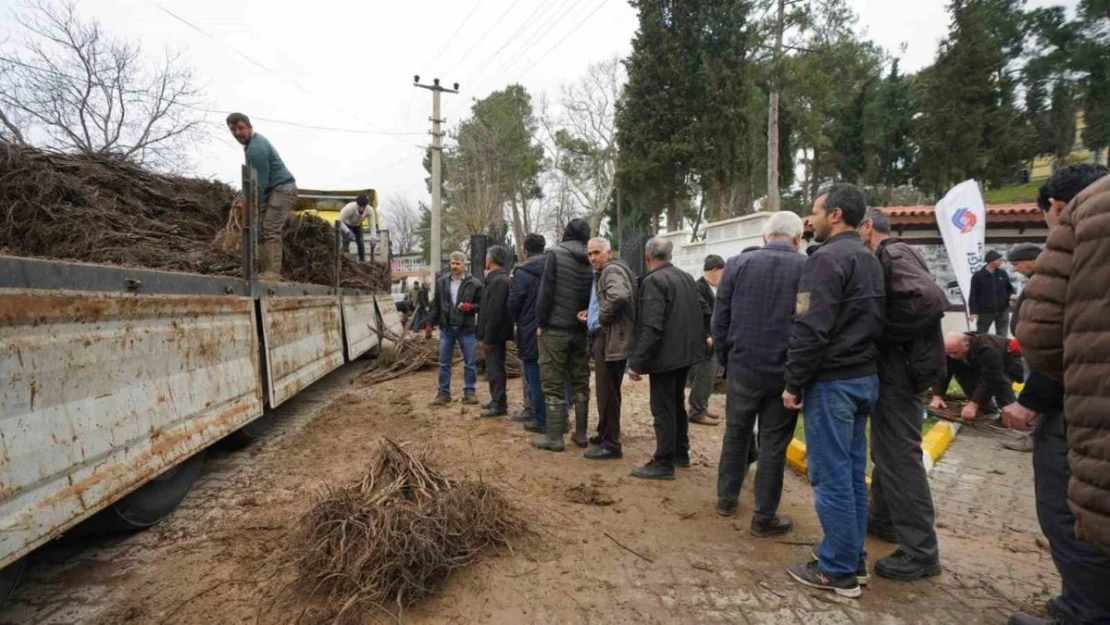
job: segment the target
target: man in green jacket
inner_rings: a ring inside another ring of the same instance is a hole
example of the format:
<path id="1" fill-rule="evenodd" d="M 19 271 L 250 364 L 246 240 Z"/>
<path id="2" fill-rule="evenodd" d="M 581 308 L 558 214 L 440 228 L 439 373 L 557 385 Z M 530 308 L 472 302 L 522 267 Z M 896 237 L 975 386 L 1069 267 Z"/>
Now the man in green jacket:
<path id="1" fill-rule="evenodd" d="M 266 138 L 255 132 L 248 117 L 241 113 L 232 113 L 226 119 L 227 126 L 237 141 L 243 145 L 247 164 L 257 171 L 257 190 L 262 194 L 259 256 L 260 278 L 266 280 L 279 280 L 281 276 L 283 248 L 282 238 L 284 226 L 297 197 L 297 189 L 294 177 L 286 167 L 277 151 Z"/>

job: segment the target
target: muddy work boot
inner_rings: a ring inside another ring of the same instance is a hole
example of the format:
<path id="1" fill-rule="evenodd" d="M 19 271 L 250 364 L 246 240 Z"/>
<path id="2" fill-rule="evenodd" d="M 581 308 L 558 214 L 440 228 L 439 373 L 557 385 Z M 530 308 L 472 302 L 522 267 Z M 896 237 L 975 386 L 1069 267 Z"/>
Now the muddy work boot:
<path id="1" fill-rule="evenodd" d="M 283 243 L 280 241 L 262 243 L 259 249 L 259 279 L 265 281 L 277 281 L 281 280 L 281 273 L 283 253 Z"/>
<path id="2" fill-rule="evenodd" d="M 447 395 L 439 394 L 431 403 L 431 405 L 436 406 L 443 406 L 448 404 L 451 402 L 451 398 Z"/>
<path id="3" fill-rule="evenodd" d="M 472 405 L 478 405 L 479 401 L 477 398 L 475 393 L 473 391 L 469 392 L 465 392 L 464 397 L 462 401 L 463 404 Z"/>
<path id="4" fill-rule="evenodd" d="M 673 467 L 662 463 L 653 458 L 646 465 L 633 469 L 632 475 L 643 479 L 656 480 L 675 480 L 675 472 Z"/>
<path id="5" fill-rule="evenodd" d="M 753 518 L 751 523 L 750 532 L 752 536 L 759 538 L 782 535 L 790 532 L 793 528 L 793 522 L 789 517 L 782 515 L 777 515 L 769 519 Z"/>
<path id="6" fill-rule="evenodd" d="M 523 430 L 534 433 L 545 434 L 546 432 L 546 424 L 540 424 L 537 420 L 533 419 L 523 424 Z"/>
<path id="7" fill-rule="evenodd" d="M 575 430 L 571 437 L 575 444 L 580 448 L 586 448 L 588 444 L 587 432 L 588 428 L 588 395 L 584 396 L 575 397 L 574 401 L 575 423 Z"/>
<path id="8" fill-rule="evenodd" d="M 556 452 L 561 452 L 565 451 L 564 435 L 567 424 L 567 407 L 562 398 L 547 397 L 548 414 L 545 435 L 534 438 L 531 443 L 534 448 Z"/>

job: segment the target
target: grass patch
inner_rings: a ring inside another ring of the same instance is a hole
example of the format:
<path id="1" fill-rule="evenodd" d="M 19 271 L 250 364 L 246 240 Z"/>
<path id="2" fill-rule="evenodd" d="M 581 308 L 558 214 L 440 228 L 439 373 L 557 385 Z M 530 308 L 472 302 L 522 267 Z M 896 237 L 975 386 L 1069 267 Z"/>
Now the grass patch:
<path id="1" fill-rule="evenodd" d="M 1016 185 L 987 190 L 984 194 L 984 199 L 987 204 L 1008 204 L 1034 202 L 1037 200 L 1039 188 L 1044 181 L 1037 181 L 1020 185 Z"/>

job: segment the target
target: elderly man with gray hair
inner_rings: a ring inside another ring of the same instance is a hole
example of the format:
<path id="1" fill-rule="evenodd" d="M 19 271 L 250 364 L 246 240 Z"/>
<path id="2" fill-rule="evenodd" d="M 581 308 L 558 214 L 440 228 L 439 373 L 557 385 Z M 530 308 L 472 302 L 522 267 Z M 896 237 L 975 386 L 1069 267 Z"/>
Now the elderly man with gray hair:
<path id="1" fill-rule="evenodd" d="M 799 252 L 803 230 L 802 219 L 793 212 L 778 212 L 764 224 L 762 248 L 732 257 L 727 262 L 719 285 L 712 323 L 712 334 L 719 353 L 727 357 L 726 427 L 718 470 L 718 513 L 727 517 L 735 514 L 742 485 L 748 469 L 753 426 L 759 421 L 759 462 L 755 480 L 755 506 L 750 532 L 757 537 L 780 535 L 792 530 L 792 519 L 777 514 L 782 492 L 787 448 L 793 438 L 798 412 L 785 408 L 781 400 L 789 341 L 799 282 L 807 258 Z"/>
<path id="2" fill-rule="evenodd" d="M 630 379 L 638 382 L 644 373 L 650 375 L 649 392 L 657 445 L 654 457 L 644 466 L 633 469 L 633 475 L 645 479 L 675 479 L 674 467 L 689 467 L 688 417 L 685 407 L 685 384 L 690 367 L 707 359 L 706 345 L 713 343 L 709 337 L 710 310 L 700 296 L 692 276 L 670 264 L 673 248 L 670 241 L 658 236 L 649 240 L 644 248 L 648 272 L 641 282 L 637 296 L 634 351 L 628 362 Z"/>
<path id="3" fill-rule="evenodd" d="M 476 367 L 476 322 L 483 294 L 483 286 L 478 280 L 466 273 L 467 257 L 460 250 L 450 254 L 450 270 L 437 278 L 432 305 L 429 312 L 431 323 L 440 328 L 439 370 L 439 389 L 433 405 L 445 405 L 451 401 L 451 370 L 455 346 L 458 345 L 463 355 L 464 365 L 464 392 L 463 403 L 477 405 L 476 391 L 477 374 Z"/>

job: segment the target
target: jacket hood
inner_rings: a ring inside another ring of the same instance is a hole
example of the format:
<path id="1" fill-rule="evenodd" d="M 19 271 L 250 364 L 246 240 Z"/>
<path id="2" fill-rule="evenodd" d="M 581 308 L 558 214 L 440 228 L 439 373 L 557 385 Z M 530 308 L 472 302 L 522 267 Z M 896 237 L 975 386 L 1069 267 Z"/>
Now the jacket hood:
<path id="1" fill-rule="evenodd" d="M 567 241 L 565 240 L 559 245 L 568 251 L 577 262 L 589 264 L 589 261 L 586 243 L 581 241 L 573 240 Z"/>
<path id="2" fill-rule="evenodd" d="M 566 226 L 564 231 L 563 238 L 563 242 L 573 241 L 577 241 L 584 244 L 590 239 L 590 225 L 585 219 L 577 218 L 571 220 Z"/>
<path id="3" fill-rule="evenodd" d="M 542 277 L 545 259 L 543 255 L 538 255 L 529 258 L 524 263 L 517 265 L 516 270 L 519 271 L 523 271 L 537 277 Z"/>

